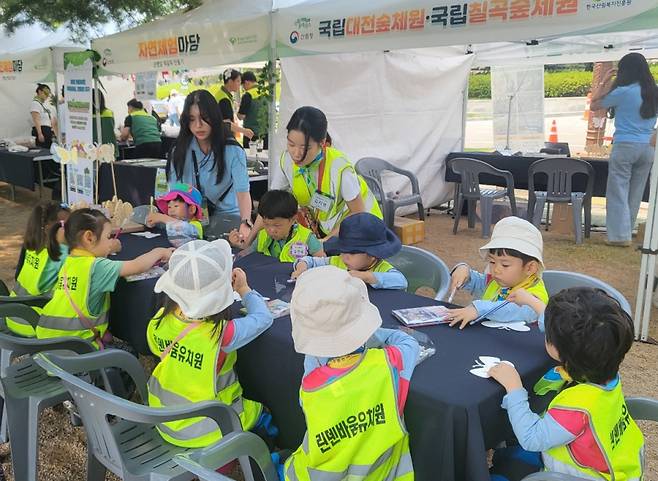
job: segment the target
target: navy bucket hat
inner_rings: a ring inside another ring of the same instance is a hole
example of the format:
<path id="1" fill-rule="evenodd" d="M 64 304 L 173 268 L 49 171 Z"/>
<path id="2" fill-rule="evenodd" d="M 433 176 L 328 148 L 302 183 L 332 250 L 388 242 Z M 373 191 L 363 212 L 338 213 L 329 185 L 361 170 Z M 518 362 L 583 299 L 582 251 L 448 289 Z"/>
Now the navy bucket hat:
<path id="1" fill-rule="evenodd" d="M 365 253 L 380 259 L 386 259 L 401 251 L 401 242 L 394 232 L 387 228 L 381 219 L 369 213 L 361 212 L 346 217 L 340 225 L 338 237 L 331 238 L 324 243 L 324 250 L 329 255 L 336 255 L 342 253 Z"/>

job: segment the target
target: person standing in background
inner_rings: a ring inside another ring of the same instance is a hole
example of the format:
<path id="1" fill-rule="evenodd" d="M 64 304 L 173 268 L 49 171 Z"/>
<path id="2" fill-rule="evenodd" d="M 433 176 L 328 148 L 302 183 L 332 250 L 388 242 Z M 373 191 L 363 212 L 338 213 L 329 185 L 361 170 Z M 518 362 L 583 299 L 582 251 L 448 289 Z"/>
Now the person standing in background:
<path id="1" fill-rule="evenodd" d="M 263 139 L 263 148 L 268 150 L 268 137 L 267 132 L 261 132 L 259 126 L 259 117 L 264 108 L 266 112 L 267 106 L 263 103 L 264 98 L 260 95 L 257 85 L 257 79 L 255 75 L 252 71 L 247 71 L 242 74 L 242 85 L 244 93 L 241 99 L 238 114 L 238 118 L 243 121 L 243 126 L 248 129 L 254 131 L 254 137 Z M 244 135 L 243 142 L 243 147 L 248 150 L 251 139 Z"/>
<path id="2" fill-rule="evenodd" d="M 170 95 L 167 107 L 168 107 L 168 119 L 172 126 L 180 126 L 180 116 L 183 110 L 184 98 L 180 96 L 180 95 L 175 88 L 170 91 Z"/>
<path id="3" fill-rule="evenodd" d="M 240 133 L 249 139 L 253 138 L 254 134 L 253 130 L 242 127 L 235 122 L 234 110 L 233 101 L 234 103 L 233 93 L 239 91 L 241 83 L 241 75 L 239 71 L 234 69 L 226 69 L 222 75 L 223 85 L 218 91 L 213 93 L 218 105 L 224 122 L 229 126 L 225 132 L 227 137 L 235 137 L 235 133 Z"/>
<path id="4" fill-rule="evenodd" d="M 658 106 L 658 87 L 651 73 L 646 59 L 640 53 L 630 53 L 620 59 L 617 70 L 609 71 L 602 82 L 595 88 L 592 97 L 590 110 L 609 109 L 609 116 L 615 119 L 615 131 L 613 137 L 613 147 L 610 155 L 606 194 L 606 211 L 607 245 L 626 247 L 630 246 L 632 233 L 654 157 L 654 147 L 650 144 L 656 122 Z"/>
<path id="5" fill-rule="evenodd" d="M 106 106 L 104 94 L 99 90 L 98 92 L 100 117 L 101 121 L 101 135 L 99 139 L 97 129 L 97 110 L 95 102 L 96 95 L 95 88 L 92 92 L 93 136 L 94 142 L 101 144 L 110 144 L 114 145 L 115 151 L 115 158 L 118 158 L 119 154 L 118 143 L 114 132 L 115 130 L 115 122 L 113 112 L 109 109 Z"/>
<path id="6" fill-rule="evenodd" d="M 38 83 L 36 90 L 36 94 L 31 104 L 30 111 L 33 125 L 32 130 L 32 134 L 36 139 L 36 146 L 49 149 L 54 139 L 56 140 L 58 134 L 57 129 L 57 116 L 56 109 L 50 102 L 51 91 L 49 85 Z"/>

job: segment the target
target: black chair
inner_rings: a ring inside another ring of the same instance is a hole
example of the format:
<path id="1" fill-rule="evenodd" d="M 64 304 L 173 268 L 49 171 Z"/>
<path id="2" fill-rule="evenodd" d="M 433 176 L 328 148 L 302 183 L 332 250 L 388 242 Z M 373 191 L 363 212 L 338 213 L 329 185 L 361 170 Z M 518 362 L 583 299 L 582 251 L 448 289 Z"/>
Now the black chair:
<path id="1" fill-rule="evenodd" d="M 582 243 L 582 212 L 584 208 L 585 232 L 585 237 L 589 239 L 591 231 L 591 204 L 595 173 L 592 166 L 588 162 L 579 159 L 563 157 L 558 157 L 537 160 L 530 165 L 528 173 L 528 189 L 529 193 L 528 210 L 528 220 L 539 228 L 545 204 L 556 203 L 571 203 L 573 207 L 573 215 L 576 241 L 577 245 Z M 572 177 L 578 174 L 587 176 L 587 183 L 585 192 L 572 192 Z M 545 191 L 536 191 L 535 186 L 535 177 L 539 174 L 544 174 L 547 178 Z M 546 226 L 549 222 L 547 209 Z"/>

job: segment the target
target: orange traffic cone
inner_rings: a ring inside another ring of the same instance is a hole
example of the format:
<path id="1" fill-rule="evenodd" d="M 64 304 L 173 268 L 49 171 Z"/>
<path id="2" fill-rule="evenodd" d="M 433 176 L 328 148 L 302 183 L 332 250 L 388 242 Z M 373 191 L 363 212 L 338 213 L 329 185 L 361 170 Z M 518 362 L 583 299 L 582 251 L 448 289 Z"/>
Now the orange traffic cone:
<path id="1" fill-rule="evenodd" d="M 556 120 L 553 120 L 552 123 L 548 140 L 548 142 L 555 143 L 559 142 L 558 141 L 558 136 L 557 129 Z"/>

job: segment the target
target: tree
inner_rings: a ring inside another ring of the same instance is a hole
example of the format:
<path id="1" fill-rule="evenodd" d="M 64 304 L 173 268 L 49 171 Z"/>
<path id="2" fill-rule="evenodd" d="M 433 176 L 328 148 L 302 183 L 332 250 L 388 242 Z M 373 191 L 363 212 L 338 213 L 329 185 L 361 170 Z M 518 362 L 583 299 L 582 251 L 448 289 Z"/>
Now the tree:
<path id="1" fill-rule="evenodd" d="M 66 23 L 72 32 L 74 40 L 83 41 L 88 40 L 102 26 L 114 20 L 118 25 L 135 24 L 149 21 L 159 16 L 168 14 L 180 9 L 189 9 L 200 5 L 202 0 L 46 0 L 42 1 L 26 0 L 1 0 L 0 5 L 0 24 L 10 33 L 22 26 L 37 23 L 49 28 L 54 29 Z"/>

